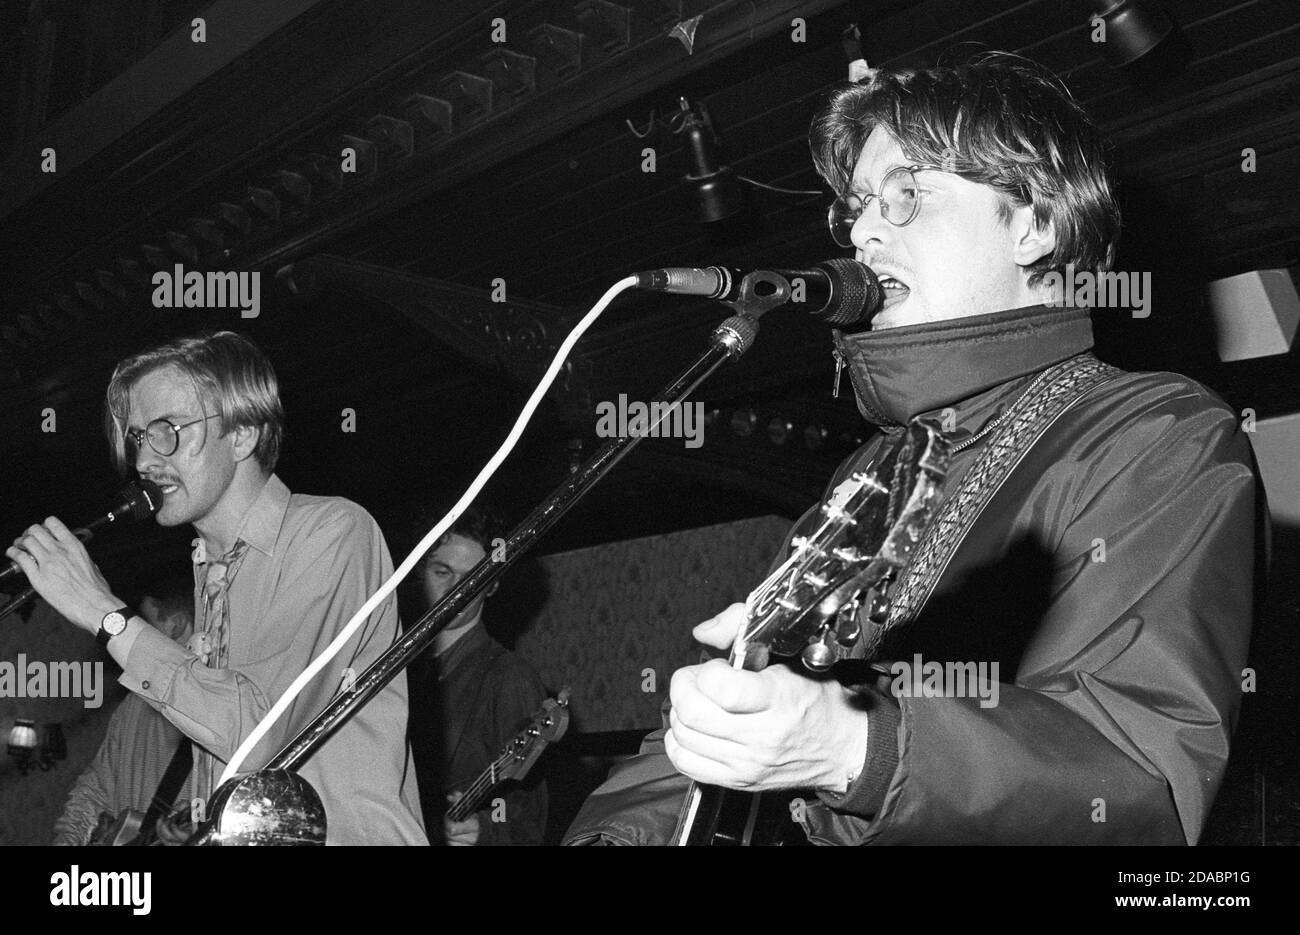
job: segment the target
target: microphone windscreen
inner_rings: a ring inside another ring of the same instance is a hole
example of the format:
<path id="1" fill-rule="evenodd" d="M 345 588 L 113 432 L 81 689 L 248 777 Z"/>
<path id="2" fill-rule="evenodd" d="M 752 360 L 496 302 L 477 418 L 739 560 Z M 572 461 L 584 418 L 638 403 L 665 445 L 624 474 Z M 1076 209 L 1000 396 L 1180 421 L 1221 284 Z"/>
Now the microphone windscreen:
<path id="1" fill-rule="evenodd" d="M 869 267 L 849 258 L 832 258 L 816 265 L 828 273 L 833 283 L 833 297 L 826 307 L 813 316 L 837 328 L 847 329 L 866 324 L 881 306 L 884 298 L 883 290 L 875 274 Z"/>

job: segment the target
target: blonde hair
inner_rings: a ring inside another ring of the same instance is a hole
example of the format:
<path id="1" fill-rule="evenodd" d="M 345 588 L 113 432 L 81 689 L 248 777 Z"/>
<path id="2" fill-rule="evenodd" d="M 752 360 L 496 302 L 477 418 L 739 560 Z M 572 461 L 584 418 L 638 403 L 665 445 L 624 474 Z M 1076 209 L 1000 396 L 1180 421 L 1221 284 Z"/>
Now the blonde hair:
<path id="1" fill-rule="evenodd" d="M 117 468 L 124 473 L 131 467 L 126 448 L 126 431 L 129 421 L 129 392 L 141 377 L 170 365 L 189 377 L 195 385 L 205 415 L 211 414 L 220 416 L 222 436 L 239 427 L 255 427 L 260 431 L 253 458 L 269 474 L 278 461 L 284 426 L 284 414 L 279 395 L 277 378 L 268 359 L 250 339 L 235 332 L 222 331 L 211 334 L 179 339 L 138 353 L 119 362 L 108 385 L 105 409 L 105 428 Z"/>

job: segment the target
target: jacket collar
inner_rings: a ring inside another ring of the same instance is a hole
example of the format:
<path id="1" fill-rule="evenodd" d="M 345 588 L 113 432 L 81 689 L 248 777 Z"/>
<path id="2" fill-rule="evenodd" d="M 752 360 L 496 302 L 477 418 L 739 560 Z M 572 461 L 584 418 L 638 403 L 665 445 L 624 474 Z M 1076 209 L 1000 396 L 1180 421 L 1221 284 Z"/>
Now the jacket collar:
<path id="1" fill-rule="evenodd" d="M 988 314 L 855 334 L 834 333 L 835 345 L 851 376 L 859 409 L 867 420 L 886 429 L 905 425 L 910 419 L 968 400 L 1011 381 L 1038 372 L 1089 349 L 1094 344 L 1088 308 L 1033 306 Z"/>

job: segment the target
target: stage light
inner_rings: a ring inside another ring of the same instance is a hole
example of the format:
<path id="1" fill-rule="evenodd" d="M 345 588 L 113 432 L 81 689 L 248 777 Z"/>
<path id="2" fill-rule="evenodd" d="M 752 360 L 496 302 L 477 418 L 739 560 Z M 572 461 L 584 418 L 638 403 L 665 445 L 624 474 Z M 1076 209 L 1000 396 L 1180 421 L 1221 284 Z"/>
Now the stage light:
<path id="1" fill-rule="evenodd" d="M 1097 13 L 1092 22 L 1099 16 L 1104 24 L 1103 54 L 1107 61 L 1131 79 L 1143 83 L 1170 77 L 1184 70 L 1189 58 L 1187 47 L 1177 23 L 1168 12 L 1152 0 L 1093 0 Z"/>
<path id="2" fill-rule="evenodd" d="M 679 100 L 681 110 L 674 118 L 675 132 L 686 136 L 690 170 L 684 178 L 693 203 L 697 220 L 707 223 L 720 221 L 741 211 L 744 206 L 743 190 L 731 167 L 720 163 L 718 152 L 720 141 L 705 107 L 701 104 L 693 107 L 684 97 Z"/>

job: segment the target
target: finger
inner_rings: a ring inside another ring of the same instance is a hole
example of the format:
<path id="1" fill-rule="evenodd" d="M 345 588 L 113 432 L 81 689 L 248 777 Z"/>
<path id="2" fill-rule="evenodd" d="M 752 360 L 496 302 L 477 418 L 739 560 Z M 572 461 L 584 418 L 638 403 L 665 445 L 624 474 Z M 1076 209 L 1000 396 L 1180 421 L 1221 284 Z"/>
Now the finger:
<path id="1" fill-rule="evenodd" d="M 714 660 L 698 668 L 694 683 L 696 690 L 723 710 L 732 714 L 751 714 L 767 710 L 771 705 L 773 697 L 773 680 L 760 673 L 734 669 L 720 660 Z"/>
<path id="2" fill-rule="evenodd" d="M 698 686 L 699 675 L 704 665 L 681 669 L 674 673 L 670 686 L 670 717 L 698 732 L 717 737 L 730 737 L 734 732 L 735 716 L 720 706 L 710 697 L 701 692 Z M 715 661 L 705 665 L 718 665 L 726 667 L 726 663 Z"/>
<path id="3" fill-rule="evenodd" d="M 42 525 L 33 525 L 26 530 L 22 545 L 39 560 L 44 556 L 51 554 L 59 548 L 59 544 L 50 531 Z"/>
<path id="4" fill-rule="evenodd" d="M 54 516 L 49 516 L 45 521 L 44 526 L 58 542 L 65 544 L 80 543 L 78 537 L 58 518 Z"/>
<path id="5" fill-rule="evenodd" d="M 464 795 L 464 791 L 454 791 L 446 794 L 447 801 L 452 804 L 453 804 L 460 800 Z"/>
<path id="6" fill-rule="evenodd" d="M 29 578 L 38 568 L 37 563 L 33 556 L 24 549 L 18 546 L 12 546 L 6 550 L 5 554 L 16 563 Z"/>
<path id="7" fill-rule="evenodd" d="M 686 721 L 673 709 L 669 715 L 671 734 L 679 747 L 687 749 L 716 763 L 731 767 L 734 771 L 754 762 L 753 751 L 745 737 L 721 729 L 718 733 L 697 729 Z M 732 726 L 737 726 L 733 717 Z"/>
<path id="8" fill-rule="evenodd" d="M 742 787 L 735 776 L 725 765 L 700 754 L 678 743 L 671 732 L 665 734 L 665 750 L 670 760 L 678 771 L 696 781 L 731 788 Z"/>
<path id="9" fill-rule="evenodd" d="M 730 647 L 741 627 L 747 619 L 744 603 L 734 603 L 720 613 L 696 626 L 692 632 L 695 639 L 704 644 L 719 649 L 726 649 Z"/>

